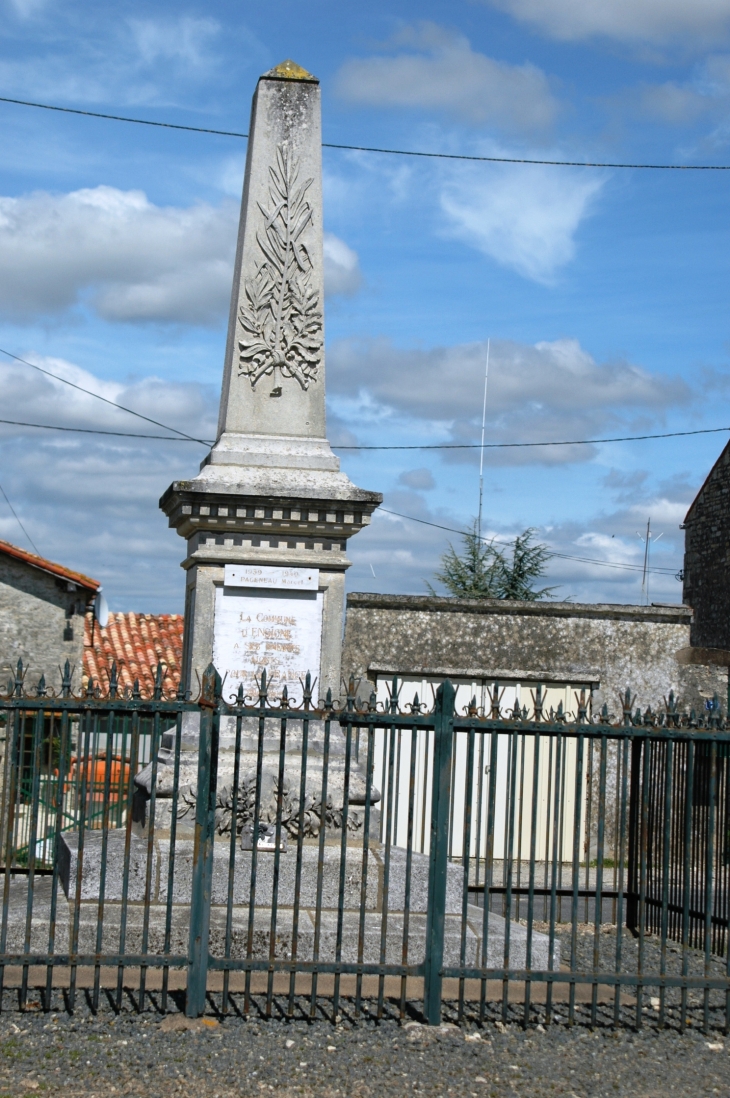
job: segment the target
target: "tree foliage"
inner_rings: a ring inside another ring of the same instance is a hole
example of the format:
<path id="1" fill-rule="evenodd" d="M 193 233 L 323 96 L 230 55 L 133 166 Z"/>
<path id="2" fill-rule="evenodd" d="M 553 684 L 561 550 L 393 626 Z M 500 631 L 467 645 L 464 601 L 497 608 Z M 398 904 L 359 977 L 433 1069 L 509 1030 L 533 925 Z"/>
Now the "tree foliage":
<path id="1" fill-rule="evenodd" d="M 457 552 L 451 544 L 441 559 L 441 568 L 434 576 L 453 596 L 464 598 L 483 598 L 534 601 L 550 596 L 555 587 L 536 589 L 534 585 L 545 572 L 547 563 L 552 555 L 545 545 L 534 541 L 536 530 L 531 528 L 516 536 L 510 547 L 502 548 L 496 545 L 494 539 L 486 540 L 478 536 L 476 519 L 470 531 L 464 534 L 462 552 Z M 432 594 L 436 594 L 431 585 L 427 585 Z"/>

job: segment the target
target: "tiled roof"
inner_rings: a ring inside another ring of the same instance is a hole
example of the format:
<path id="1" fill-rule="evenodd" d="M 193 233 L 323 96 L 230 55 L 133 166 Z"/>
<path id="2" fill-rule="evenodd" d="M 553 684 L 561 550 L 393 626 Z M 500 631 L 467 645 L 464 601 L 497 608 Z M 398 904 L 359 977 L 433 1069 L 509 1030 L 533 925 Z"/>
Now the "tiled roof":
<path id="1" fill-rule="evenodd" d="M 107 626 L 103 628 L 87 614 L 85 625 L 83 672 L 85 684 L 91 676 L 103 689 L 107 686 L 112 665 L 116 661 L 120 687 L 132 687 L 137 678 L 143 695 L 150 695 L 153 689 L 156 669 L 160 660 L 164 666 L 164 689 L 166 694 L 175 691 L 180 683 L 184 619 L 182 615 L 167 614 L 157 615 L 130 613 L 110 613 Z"/>
<path id="2" fill-rule="evenodd" d="M 0 552 L 60 578 L 65 579 L 93 592 L 98 591 L 101 585 L 98 581 L 87 576 L 24 550 L 10 543 L 0 540 Z"/>

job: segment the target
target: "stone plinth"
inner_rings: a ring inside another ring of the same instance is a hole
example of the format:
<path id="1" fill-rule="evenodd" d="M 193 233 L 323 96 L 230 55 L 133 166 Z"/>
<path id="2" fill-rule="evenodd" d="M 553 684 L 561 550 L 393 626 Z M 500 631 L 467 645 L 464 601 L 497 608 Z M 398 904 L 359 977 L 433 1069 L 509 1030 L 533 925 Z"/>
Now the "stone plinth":
<path id="1" fill-rule="evenodd" d="M 384 908 L 384 849 L 377 843 L 369 850 L 365 910 L 364 962 L 379 962 Z M 322 884 L 319 960 L 335 960 L 340 878 L 341 852 L 339 843 L 325 846 Z M 301 961 L 312 961 L 317 913 L 319 845 L 307 844 L 303 847 L 297 953 Z M 358 960 L 363 846 L 347 845 L 341 959 L 347 964 Z M 101 835 L 85 834 L 81 897 L 80 950 L 94 951 L 100 875 Z M 177 842 L 172 900 L 173 952 L 187 953 L 192 876 L 193 841 Z M 428 856 L 412 854 L 408 938 L 409 964 L 422 963 L 425 951 L 428 886 Z M 406 864 L 406 850 L 392 847 L 390 856 L 386 962 L 396 964 L 402 961 Z M 276 957 L 285 959 L 291 956 L 297 854 L 292 848 L 280 855 L 276 927 Z M 212 955 L 224 955 L 230 843 L 221 838 L 215 842 L 211 899 L 210 946 Z M 132 952 L 140 946 L 147 867 L 147 841 L 132 839 L 128 888 L 127 948 Z M 169 839 L 153 842 L 151 881 L 150 950 L 163 948 L 170 849 Z M 254 925 L 254 957 L 269 956 L 274 855 L 258 853 Z M 251 852 L 237 850 L 233 897 L 231 957 L 246 957 L 251 867 Z M 444 933 L 444 963 L 459 965 L 462 925 L 463 869 L 450 862 L 447 869 L 446 915 Z M 118 941 L 123 879 L 121 873 L 124 831 L 109 833 L 109 847 L 115 851 L 112 874 L 106 869 L 104 947 L 112 950 Z M 466 914 L 465 965 L 481 964 L 484 909 L 469 904 Z M 76 881 L 78 834 L 65 832 L 60 838 L 61 878 L 67 897 L 72 900 Z M 486 964 L 492 968 L 504 965 L 505 919 L 490 912 Z M 515 922 L 510 924 L 509 966 L 525 968 L 527 935 L 525 926 Z M 548 968 L 549 938 L 544 933 L 532 932 L 532 968 Z M 560 968 L 560 944 L 554 944 L 553 967 Z"/>
<path id="2" fill-rule="evenodd" d="M 324 723 L 313 719 L 309 726 L 306 765 L 303 754 L 303 730 L 295 724 L 289 724 L 286 732 L 282 798 L 282 825 L 284 836 L 295 841 L 299 833 L 300 817 L 304 815 L 304 834 L 307 839 L 317 838 L 323 819 L 329 832 L 339 835 L 342 827 L 345 783 L 345 739 L 339 727 L 330 728 L 326 791 L 324 780 Z M 253 824 L 259 739 L 257 718 L 244 718 L 242 722 L 239 762 L 239 782 L 236 809 L 236 833 Z M 216 785 L 216 827 L 219 834 L 230 833 L 232 825 L 235 754 L 235 718 L 222 718 Z M 198 735 L 183 736 L 180 755 L 176 831 L 179 840 L 194 835 L 198 771 Z M 154 821 L 155 836 L 166 839 L 171 833 L 174 780 L 174 731 L 163 733 L 156 769 Z M 280 733 L 271 723 L 264 736 L 260 796 L 259 819 L 261 824 L 273 824 L 277 818 Z M 350 762 L 347 831 L 360 839 L 364 829 L 367 788 L 365 769 L 352 757 Z M 138 835 L 146 835 L 149 824 L 152 788 L 153 766 L 151 762 L 133 778 L 135 786 L 133 817 Z M 380 790 L 370 785 L 370 838 L 377 839 L 380 829 Z M 305 802 L 300 803 L 302 765 L 305 769 Z"/>
<path id="3" fill-rule="evenodd" d="M 366 525 L 383 496 L 357 488 L 342 472 L 326 438 L 323 288 L 320 95 L 318 80 L 288 61 L 260 78 L 253 104 L 230 313 L 217 440 L 194 480 L 174 482 L 159 502 L 170 523 L 187 542 L 186 624 L 183 664 L 184 684 L 193 691 L 216 650 L 225 599 L 233 596 L 225 566 L 312 569 L 318 572 L 316 596 L 320 604 L 319 655 L 308 650 L 317 695 L 340 692 L 340 661 L 348 539 Z M 243 681 L 247 693 L 275 651 L 264 643 L 252 650 L 246 667 L 231 687 Z M 282 671 L 272 683 L 273 692 L 300 687 Z M 273 637 L 270 643 L 298 645 L 296 638 Z M 221 676 L 234 669 L 218 666 Z"/>

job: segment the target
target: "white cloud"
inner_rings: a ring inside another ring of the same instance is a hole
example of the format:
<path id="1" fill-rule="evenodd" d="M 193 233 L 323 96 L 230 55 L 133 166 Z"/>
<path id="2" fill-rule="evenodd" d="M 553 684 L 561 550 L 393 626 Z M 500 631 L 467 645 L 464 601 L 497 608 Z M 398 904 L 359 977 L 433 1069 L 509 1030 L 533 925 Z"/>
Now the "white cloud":
<path id="1" fill-rule="evenodd" d="M 51 4 L 44 0 L 9 0 L 13 8 L 23 20 L 17 18 L 13 29 L 17 45 L 0 59 L 0 80 L 5 94 L 36 101 L 75 103 L 106 103 L 117 108 L 123 105 L 187 106 L 196 111 L 201 109 L 200 86 L 215 90 L 221 103 L 230 95 L 231 82 L 247 71 L 252 79 L 267 66 L 270 53 L 239 20 L 234 32 L 222 33 L 220 24 L 211 17 L 189 15 L 126 17 L 122 6 L 87 5 L 81 16 L 77 5 Z M 43 7 L 42 33 L 38 33 L 38 23 L 30 18 Z"/>
<path id="2" fill-rule="evenodd" d="M 673 125 L 686 125 L 707 114 L 727 115 L 730 98 L 730 54 L 712 55 L 704 61 L 692 79 L 683 83 L 670 82 L 654 85 L 645 85 L 639 89 L 638 103 L 643 113 Z M 631 101 L 636 102 L 635 93 Z"/>
<path id="3" fill-rule="evenodd" d="M 690 399 L 687 387 L 681 380 L 654 374 L 624 361 L 599 363 L 574 340 L 565 339 L 529 345 L 508 341 L 492 341 L 487 404 L 490 442 L 542 441 L 601 436 L 622 425 L 655 423 L 668 409 Z M 427 441 L 475 442 L 478 438 L 486 347 L 482 342 L 423 350 L 402 350 L 382 340 L 365 342 L 345 341 L 332 345 L 328 354 L 328 385 L 339 411 L 352 427 L 398 419 L 400 435 L 410 428 L 423 439 L 423 424 L 428 424 Z M 596 456 L 596 447 L 567 445 L 534 449 L 487 450 L 488 461 L 513 464 L 581 462 Z M 453 451 L 452 460 L 474 460 L 473 451 Z"/>
<path id="4" fill-rule="evenodd" d="M 698 83 L 706 94 L 721 96 L 727 96 L 730 92 L 730 54 L 716 54 L 707 58 L 702 68 Z"/>
<path id="5" fill-rule="evenodd" d="M 207 51 L 207 47 L 220 34 L 220 24 L 214 19 L 183 16 L 172 20 L 130 18 L 128 23 L 141 60 L 148 66 L 162 60 L 174 60 L 197 68 L 209 65 L 214 59 Z"/>
<path id="6" fill-rule="evenodd" d="M 430 470 L 424 467 L 404 471 L 400 474 L 398 479 L 400 484 L 417 491 L 432 490 L 436 486 L 434 478 Z"/>
<path id="7" fill-rule="evenodd" d="M 323 241 L 325 289 L 328 294 L 336 295 L 338 294 L 350 296 L 357 292 L 361 284 L 361 275 L 357 253 L 350 248 L 346 243 L 332 233 L 325 232 Z"/>
<path id="8" fill-rule="evenodd" d="M 674 38 L 710 41 L 727 32 L 730 25 L 730 0 L 485 0 L 491 5 L 507 12 L 519 21 L 526 23 L 554 38 L 565 40 L 579 40 L 595 36 L 603 36 L 625 42 L 641 42 L 661 44 Z"/>
<path id="9" fill-rule="evenodd" d="M 1 482 L 41 553 L 102 580 L 113 609 L 155 612 L 183 610 L 184 576 L 179 567 L 185 548 L 158 508 L 158 500 L 171 481 L 194 475 L 204 449 L 193 444 L 45 432 L 0 425 L 0 459 L 5 470 Z M 544 425 L 541 415 L 514 396 L 521 384 L 536 384 L 538 399 L 553 386 L 560 393 L 559 419 L 563 419 L 572 377 L 575 393 L 586 391 L 577 415 L 595 426 L 588 413 L 590 400 L 599 402 L 595 417 L 610 421 L 611 411 L 620 400 L 662 404 L 670 397 L 652 377 L 630 368 L 600 367 L 577 348 L 558 347 L 558 364 L 551 362 L 551 345 L 541 347 L 528 367 L 505 357 L 508 347 L 495 347 L 494 398 L 498 417 L 489 437 L 509 435 L 519 440 L 521 429 L 538 436 Z M 696 487 L 683 481 L 652 487 L 641 476 L 616 510 L 590 515 L 579 505 L 573 520 L 540 529 L 537 535 L 561 553 L 640 564 L 642 547 L 635 535 L 650 513 L 655 532 L 666 531 L 653 563 L 674 565 L 681 560 L 681 536 L 676 528 Z M 347 582 L 350 589 L 424 593 L 448 541 L 458 543 L 458 536 L 377 511 L 372 526 L 353 542 L 354 565 Z M 26 354 L 28 358 L 75 383 L 199 437 L 214 437 L 219 393 L 214 388 L 147 377 L 131 382 L 99 378 L 73 363 Z M 7 417 L 67 426 L 156 433 L 156 429 L 93 398 L 16 363 L 0 364 L 0 398 Z M 640 574 L 555 558 L 547 582 L 563 584 L 561 593 L 582 600 L 639 601 Z M 400 479 L 402 486 L 386 495 L 385 507 L 460 530 L 468 523 L 469 512 L 459 512 L 458 493 L 445 505 L 425 502 L 429 470 L 409 469 Z M 403 399 L 419 390 L 418 379 L 434 392 L 439 380 L 442 397 L 461 389 L 462 413 L 467 420 L 470 377 L 465 373 L 445 377 L 433 364 L 415 373 L 415 358 L 402 374 Z M 0 498 L 0 537 L 24 546 L 25 542 L 16 521 Z M 679 600 L 679 589 L 673 578 L 652 577 L 652 597 Z M 491 521 L 489 532 L 507 540 L 523 527 L 507 519 Z M 607 491 L 595 490 L 598 507 L 607 502 Z M 366 378 L 373 372 L 370 359 L 361 366 Z M 628 486 L 625 478 L 613 486 L 625 492 Z M 540 389 L 541 363 L 548 376 Z M 383 375 L 395 364 L 382 362 Z M 499 376 L 517 369 L 515 379 Z"/>
<path id="10" fill-rule="evenodd" d="M 659 85 L 649 85 L 640 89 L 639 103 L 643 113 L 666 123 L 680 125 L 691 123 L 711 107 L 712 103 L 693 88 L 670 82 Z"/>
<path id="11" fill-rule="evenodd" d="M 63 359 L 35 355 L 31 351 L 22 357 L 67 380 L 71 385 L 39 373 L 18 362 L 0 362 L 0 398 L 5 409 L 18 419 L 64 426 L 160 434 L 159 429 L 98 400 L 94 394 L 166 423 L 198 438 L 214 439 L 216 430 L 216 419 L 212 405 L 214 397 L 211 387 L 190 383 L 174 383 L 155 377 L 148 377 L 126 383 L 116 380 L 101 379 L 80 367 Z M 2 424 L 2 438 L 24 436 L 24 429 Z M 99 445 L 139 445 L 136 441 L 125 443 L 99 441 Z M 88 446 L 95 440 L 81 440 Z M 87 394 L 79 389 L 91 390 Z"/>
<path id="12" fill-rule="evenodd" d="M 643 545 L 636 536 L 636 529 L 646 524 L 647 513 L 652 514 L 652 528 L 666 533 L 653 552 L 652 567 L 671 569 L 667 574 L 650 574 L 650 595 L 652 599 L 681 603 L 681 586 L 673 575 L 681 566 L 683 547 L 681 532 L 659 518 L 658 500 L 648 500 L 649 512 L 641 511 L 641 517 L 631 507 L 609 514 L 580 515 L 578 519 L 536 528 L 536 537 L 558 555 L 550 560 L 544 582 L 545 586 L 558 585 L 553 597 L 582 602 L 639 603 L 641 599 Z M 370 527 L 358 536 L 354 564 L 348 574 L 349 590 L 426 594 L 426 580 L 439 589 L 433 575 L 448 544 L 461 549 L 460 535 L 377 510 Z M 469 515 L 426 505 L 423 498 L 394 491 L 385 495 L 384 507 L 457 531 L 469 526 Z M 525 525 L 485 521 L 484 535 L 508 544 Z M 627 568 L 607 566 L 616 564 L 632 566 Z"/>
<path id="13" fill-rule="evenodd" d="M 43 431 L 0 425 L 0 457 L 4 470 L 2 484 L 41 553 L 101 580 L 114 609 L 182 611 L 184 582 L 179 565 L 185 548 L 158 508 L 158 499 L 173 479 L 194 475 L 205 448 L 194 444 Z M 0 395 L 5 417 L 66 426 L 157 434 L 159 429 L 18 363 L 0 364 Z M 129 383 L 100 379 L 72 363 L 26 354 L 27 358 L 77 384 L 195 436 L 212 438 L 215 434 L 218 392 L 203 385 L 172 383 L 151 376 Z M 24 546 L 23 535 L 4 502 L 0 500 L 0 537 Z"/>
<path id="14" fill-rule="evenodd" d="M 186 323 L 211 323 L 219 320 L 230 296 L 231 274 L 237 222 L 237 206 L 229 201 L 216 208 L 203 203 L 189 208 L 157 207 L 140 191 L 122 191 L 106 185 L 58 196 L 40 192 L 19 198 L 0 198 L 0 298 L 4 315 L 16 319 L 65 310 L 84 297 L 101 316 L 111 320 L 159 320 Z"/>
<path id="15" fill-rule="evenodd" d="M 371 106 L 413 108 L 444 111 L 471 124 L 496 126 L 505 130 L 531 133 L 544 131 L 552 125 L 558 108 L 544 73 L 531 63 L 513 65 L 498 61 L 474 50 L 465 37 L 430 23 L 422 23 L 401 33 L 397 41 L 409 46 L 411 50 L 392 56 L 377 56 L 347 61 L 339 71 L 336 88 L 340 95 L 351 102 Z"/>
<path id="16" fill-rule="evenodd" d="M 454 172 L 442 189 L 441 204 L 450 234 L 524 276 L 542 283 L 552 283 L 558 270 L 573 258 L 575 251 L 575 235 L 581 223 L 590 212 L 591 204 L 602 187 L 605 177 L 593 172 L 567 176 L 549 168 L 532 167 L 528 172 L 520 169 L 495 167 L 488 173 L 467 169 Z"/>
<path id="17" fill-rule="evenodd" d="M 60 312 L 83 301 L 107 321 L 156 321 L 186 324 L 220 323 L 228 310 L 239 212 L 238 204 L 227 199 L 217 207 L 202 203 L 187 208 L 155 206 L 142 191 L 122 191 L 106 185 L 58 196 L 40 192 L 18 198 L 0 197 L 0 314 L 15 321 Z M 329 290 L 334 293 L 354 293 L 360 280 L 357 255 L 337 237 L 328 234 L 326 268 Z"/>
<path id="18" fill-rule="evenodd" d="M 9 5 L 19 19 L 30 19 L 45 6 L 45 0 L 9 0 Z"/>

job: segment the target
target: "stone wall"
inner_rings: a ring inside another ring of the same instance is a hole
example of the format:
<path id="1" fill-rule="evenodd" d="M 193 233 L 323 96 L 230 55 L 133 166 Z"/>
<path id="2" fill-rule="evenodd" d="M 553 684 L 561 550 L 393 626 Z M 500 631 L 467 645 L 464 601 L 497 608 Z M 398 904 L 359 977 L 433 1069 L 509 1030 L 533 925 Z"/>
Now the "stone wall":
<path id="1" fill-rule="evenodd" d="M 92 593 L 19 560 L 0 553 L 0 687 L 5 688 L 8 678 L 13 675 L 19 657 L 28 671 L 28 683 L 34 688 L 41 674 L 45 675 L 48 685 L 57 688 L 61 685 L 59 670 L 67 658 L 76 672 L 74 679 L 75 687 L 80 687 L 82 666 L 84 631 L 84 612 Z"/>
<path id="2" fill-rule="evenodd" d="M 730 443 L 724 450 L 702 486 L 685 519 L 685 547 L 683 601 L 694 609 L 694 617 L 691 630 L 691 644 L 697 647 L 730 650 Z"/>
<path id="3" fill-rule="evenodd" d="M 395 673 L 405 676 L 448 676 L 453 678 L 594 683 L 594 708 L 607 702 L 611 713 L 621 713 L 619 696 L 630 685 L 637 706 L 660 708 L 671 688 L 686 706 L 699 708 L 717 692 L 724 706 L 727 693 L 727 672 L 725 668 L 679 664 L 675 653 L 689 646 L 692 611 L 685 606 L 644 606 L 483 600 L 353 593 L 348 596 L 342 674 L 363 680 L 359 693 L 365 697 L 370 688 L 365 681 Z"/>

